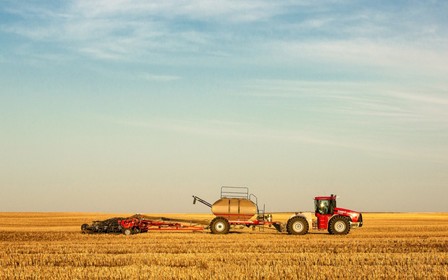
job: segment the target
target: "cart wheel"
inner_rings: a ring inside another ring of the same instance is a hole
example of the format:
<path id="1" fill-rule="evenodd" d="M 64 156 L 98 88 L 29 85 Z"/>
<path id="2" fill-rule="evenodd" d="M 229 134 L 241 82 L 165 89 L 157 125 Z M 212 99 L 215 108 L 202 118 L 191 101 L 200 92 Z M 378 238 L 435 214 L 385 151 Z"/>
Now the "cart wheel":
<path id="1" fill-rule="evenodd" d="M 210 224 L 211 233 L 214 234 L 226 234 L 229 232 L 230 226 L 229 222 L 225 218 L 221 217 L 217 217 L 213 219 Z"/>
<path id="2" fill-rule="evenodd" d="M 127 228 L 123 230 L 123 233 L 127 236 L 131 235 L 133 233 L 131 229 L 129 228 Z"/>

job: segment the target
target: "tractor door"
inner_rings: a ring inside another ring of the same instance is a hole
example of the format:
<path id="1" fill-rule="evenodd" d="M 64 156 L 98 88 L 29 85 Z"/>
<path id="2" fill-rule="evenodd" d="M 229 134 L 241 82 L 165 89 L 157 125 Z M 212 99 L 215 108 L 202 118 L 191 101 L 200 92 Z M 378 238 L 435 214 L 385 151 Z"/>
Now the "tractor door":
<path id="1" fill-rule="evenodd" d="M 329 220 L 332 216 L 333 215 L 329 215 L 316 213 L 317 221 L 317 226 L 319 230 L 326 230 L 328 228 L 328 224 Z"/>
<path id="2" fill-rule="evenodd" d="M 333 196 L 327 197 L 316 197 L 315 200 L 315 216 L 317 217 L 317 221 L 318 229 L 327 229 L 328 227 L 328 222 L 329 220 L 333 215 L 336 204 L 335 196 L 331 195 Z"/>

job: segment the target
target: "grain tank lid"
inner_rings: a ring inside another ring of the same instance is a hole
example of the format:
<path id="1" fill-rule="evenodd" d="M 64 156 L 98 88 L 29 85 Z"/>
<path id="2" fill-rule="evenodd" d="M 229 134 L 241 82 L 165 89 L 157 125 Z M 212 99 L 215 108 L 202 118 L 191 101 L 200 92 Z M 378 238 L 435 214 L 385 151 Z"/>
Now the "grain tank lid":
<path id="1" fill-rule="evenodd" d="M 249 199 L 249 188 L 247 187 L 240 187 L 226 186 L 222 186 L 221 189 L 221 198 L 238 198 Z"/>

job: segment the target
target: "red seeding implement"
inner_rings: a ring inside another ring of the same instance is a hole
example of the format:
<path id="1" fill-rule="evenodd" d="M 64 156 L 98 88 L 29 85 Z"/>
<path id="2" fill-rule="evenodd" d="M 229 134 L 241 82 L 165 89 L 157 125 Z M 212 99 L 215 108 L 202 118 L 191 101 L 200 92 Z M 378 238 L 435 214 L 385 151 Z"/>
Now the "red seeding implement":
<path id="1" fill-rule="evenodd" d="M 247 187 L 221 187 L 221 198 L 212 204 L 194 195 L 193 204 L 199 202 L 209 207 L 215 216 L 211 221 L 178 219 L 159 217 L 152 217 L 141 215 L 136 215 L 126 218 L 114 218 L 103 221 L 94 221 L 92 225 L 84 224 L 80 227 L 83 233 L 123 233 L 127 235 L 151 231 L 175 231 L 179 230 L 198 231 L 209 229 L 212 234 L 228 234 L 231 228 L 257 228 L 273 227 L 279 232 L 286 232 L 292 235 L 303 235 L 308 233 L 309 229 L 326 230 L 331 234 L 341 235 L 348 234 L 351 228 L 363 227 L 362 213 L 351 210 L 336 207 L 336 195 L 315 197 L 315 210 L 314 215 L 310 212 L 298 212 L 291 216 L 286 223 L 274 221 L 272 214 L 266 214 L 264 209 L 259 209 L 257 197 L 249 192 Z"/>
<path id="2" fill-rule="evenodd" d="M 84 223 L 81 227 L 82 233 L 121 233 L 128 235 L 153 231 L 181 230 L 192 231 L 200 231 L 204 230 L 206 222 L 198 220 L 194 221 L 179 219 L 174 219 L 162 217 L 153 217 L 137 214 L 130 217 L 124 218 L 114 218 L 102 221 L 95 221 L 90 225 Z"/>

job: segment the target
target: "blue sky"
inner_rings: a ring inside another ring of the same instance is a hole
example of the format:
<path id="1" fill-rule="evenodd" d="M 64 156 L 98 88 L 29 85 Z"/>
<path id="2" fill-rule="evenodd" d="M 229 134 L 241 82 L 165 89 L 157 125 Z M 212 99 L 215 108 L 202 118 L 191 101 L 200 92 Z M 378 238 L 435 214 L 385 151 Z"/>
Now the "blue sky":
<path id="1" fill-rule="evenodd" d="M 448 211 L 445 200 L 448 190 L 448 1 L 192 1 L 165 1 L 161 3 L 131 0 L 109 1 L 3 1 L 0 10 L 0 199 L 1 211 L 193 212 L 208 210 L 190 204 L 192 193 L 214 202 L 222 185 L 248 186 L 271 211 L 311 210 L 313 196 L 335 193 L 341 196 L 339 205 L 363 211 Z"/>

